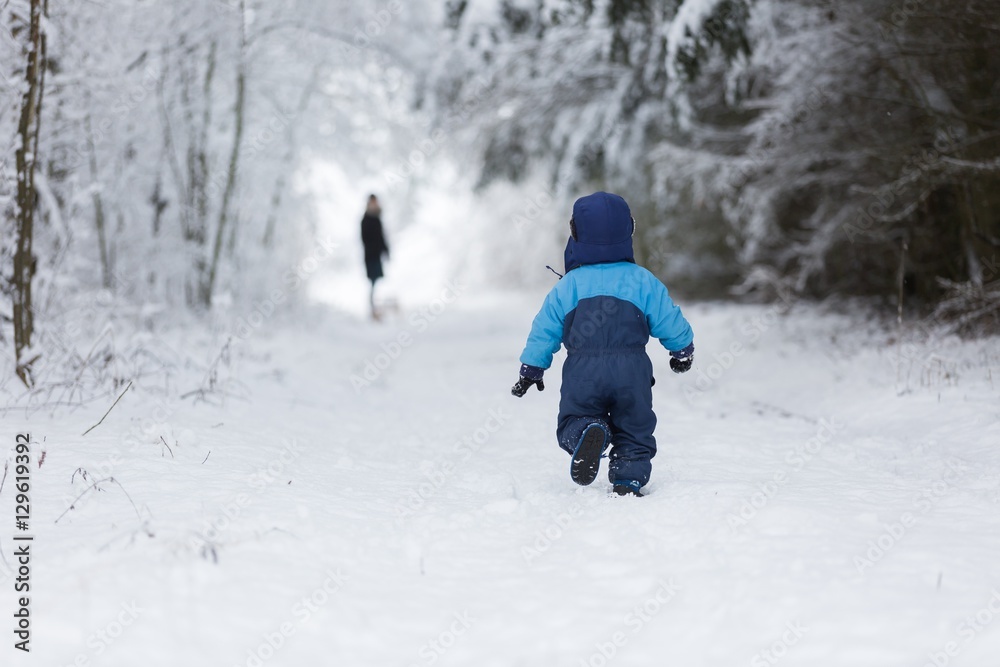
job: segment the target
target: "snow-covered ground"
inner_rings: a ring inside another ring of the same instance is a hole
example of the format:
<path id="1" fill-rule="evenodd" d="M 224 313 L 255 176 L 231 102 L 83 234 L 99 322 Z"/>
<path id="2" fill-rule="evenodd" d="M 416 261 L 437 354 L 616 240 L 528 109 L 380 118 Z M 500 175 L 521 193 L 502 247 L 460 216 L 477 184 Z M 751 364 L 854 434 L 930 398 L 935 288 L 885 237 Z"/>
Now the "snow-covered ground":
<path id="1" fill-rule="evenodd" d="M 375 324 L 314 308 L 294 322 L 267 321 L 218 366 L 223 393 L 176 398 L 198 384 L 199 373 L 178 369 L 167 394 L 138 380 L 100 426 L 84 437 L 115 397 L 72 410 L 4 411 L 2 438 L 10 461 L 17 431 L 32 433 L 32 654 L 12 650 L 13 580 L 5 567 L 0 588 L 4 665 L 82 666 L 429 665 L 635 665 L 984 666 L 997 664 L 1000 648 L 1000 351 L 997 341 L 896 344 L 875 326 L 801 305 L 781 317 L 776 307 L 709 304 L 685 308 L 697 334 L 695 371 L 675 377 L 663 350 L 653 346 L 659 451 L 645 499 L 609 497 L 606 479 L 582 489 L 568 479 L 568 458 L 554 443 L 559 367 L 549 372 L 548 390 L 515 400 L 510 394 L 521 346 L 540 296 L 478 295 L 457 284 L 427 306 Z M 0 496 L 0 547 L 11 564 L 14 491 L 10 477 Z M 181 353 L 211 359 L 216 352 L 194 331 L 165 336 Z"/>

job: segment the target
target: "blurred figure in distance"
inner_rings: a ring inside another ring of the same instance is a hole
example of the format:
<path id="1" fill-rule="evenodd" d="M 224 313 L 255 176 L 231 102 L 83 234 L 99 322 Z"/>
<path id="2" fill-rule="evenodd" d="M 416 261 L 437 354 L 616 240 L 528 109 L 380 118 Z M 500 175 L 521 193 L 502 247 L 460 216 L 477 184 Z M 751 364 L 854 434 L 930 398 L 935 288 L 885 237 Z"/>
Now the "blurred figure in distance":
<path id="1" fill-rule="evenodd" d="M 361 222 L 361 238 L 364 248 L 364 255 L 367 274 L 368 278 L 371 282 L 370 305 L 372 318 L 377 321 L 380 317 L 375 302 L 375 282 L 383 276 L 382 259 L 383 255 L 388 258 L 389 250 L 385 237 L 381 220 L 381 208 L 375 194 L 371 194 L 368 200 L 365 213 Z"/>

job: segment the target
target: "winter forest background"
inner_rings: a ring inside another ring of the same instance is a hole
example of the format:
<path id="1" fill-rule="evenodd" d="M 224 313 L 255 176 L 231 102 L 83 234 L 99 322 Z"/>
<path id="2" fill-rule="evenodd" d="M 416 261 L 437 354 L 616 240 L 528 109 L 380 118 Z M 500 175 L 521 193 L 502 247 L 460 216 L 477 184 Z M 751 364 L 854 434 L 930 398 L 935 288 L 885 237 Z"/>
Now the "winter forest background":
<path id="1" fill-rule="evenodd" d="M 688 296 L 872 296 L 888 314 L 900 306 L 965 334 L 997 329 L 1000 166 L 998 6 L 994 1 L 878 0 L 833 3 L 790 0 L 565 0 L 529 2 L 434 1 L 373 3 L 284 1 L 50 3 L 45 0 L 3 2 L 0 206 L 3 210 L 1 335 L 27 385 L 36 385 L 52 361 L 66 365 L 64 330 L 77 309 L 101 309 L 104 318 L 211 309 L 232 319 L 233 305 L 260 302 L 331 226 L 351 227 L 367 189 L 383 194 L 397 235 L 413 224 L 432 230 L 426 248 L 444 274 L 470 270 L 480 282 L 508 285 L 541 284 L 564 236 L 567 207 L 579 193 L 602 188 L 622 193 L 636 211 L 639 260 Z M 353 239 L 344 235 L 330 262 L 356 261 Z M 420 219 L 432 199 L 448 219 Z"/>
<path id="2" fill-rule="evenodd" d="M 980 667 L 1000 656 L 1000 255 L 1000 0 L 0 0 L 0 519 L 0 664 L 63 667 L 349 665 L 632 667 L 671 665 Z M 650 343 L 658 451 L 644 499 L 611 497 L 605 478 L 578 488 L 554 437 L 563 354 L 544 377 L 549 390 L 511 397 L 531 319 L 561 270 L 572 202 L 597 189 L 623 194 L 636 217 L 635 258 L 663 280 L 695 330 L 694 366 L 678 376 L 656 340 Z M 391 254 L 377 292 L 384 319 L 370 321 L 359 225 L 369 192 L 379 195 Z M 32 531 L 30 605 L 15 596 L 17 537 Z M 31 608 L 32 653 L 12 648 L 14 609 Z M 27 465 L 14 454 L 20 433 L 31 435 Z"/>

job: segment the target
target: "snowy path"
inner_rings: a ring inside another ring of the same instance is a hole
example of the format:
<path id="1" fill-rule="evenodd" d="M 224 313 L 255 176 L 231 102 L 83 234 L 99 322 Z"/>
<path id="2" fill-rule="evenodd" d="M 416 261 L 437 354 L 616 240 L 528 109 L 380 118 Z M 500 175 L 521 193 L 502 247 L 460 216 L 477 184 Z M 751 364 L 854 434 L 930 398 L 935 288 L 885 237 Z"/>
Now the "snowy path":
<path id="1" fill-rule="evenodd" d="M 184 401 L 158 406 L 149 392 L 130 394 L 90 436 L 78 435 L 104 412 L 97 406 L 57 419 L 6 414 L 3 438 L 29 427 L 48 458 L 34 474 L 33 654 L 0 648 L 4 665 L 368 665 L 853 665 L 997 665 L 1000 647 L 1000 362 L 997 341 L 950 346 L 937 359 L 911 358 L 896 369 L 897 348 L 861 349 L 879 334 L 854 331 L 846 319 L 802 309 L 775 320 L 767 307 L 699 306 L 686 309 L 696 331 L 699 376 L 670 374 L 665 353 L 653 347 L 659 449 L 646 499 L 610 499 L 604 473 L 592 487 L 578 488 L 568 480 L 568 458 L 553 442 L 559 372 L 549 371 L 549 389 L 517 401 L 508 394 L 536 298 L 461 299 L 432 321 L 410 315 L 380 326 L 322 317 L 308 326 L 257 335 L 246 349 L 240 372 L 253 397 L 218 407 Z M 56 525 L 53 521 L 86 486 L 75 469 L 98 470 L 138 432 L 142 444 L 108 468 L 139 507 L 143 523 L 117 486 L 89 494 Z M 0 542 L 9 561 L 10 488 L 0 496 Z M 369 362 L 386 366 L 368 387 L 351 385 Z M 0 610 L 8 620 L 14 597 L 9 579 L 0 590 Z M 171 457 L 149 434 L 158 427 L 174 451 Z M 377 357 L 402 342 L 396 360 Z"/>

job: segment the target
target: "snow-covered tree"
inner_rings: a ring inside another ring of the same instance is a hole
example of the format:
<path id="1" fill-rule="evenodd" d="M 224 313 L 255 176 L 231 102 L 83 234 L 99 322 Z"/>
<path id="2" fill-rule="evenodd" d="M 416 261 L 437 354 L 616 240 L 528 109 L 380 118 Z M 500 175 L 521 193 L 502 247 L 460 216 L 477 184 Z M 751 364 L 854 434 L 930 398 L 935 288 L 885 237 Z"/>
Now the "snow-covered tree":
<path id="1" fill-rule="evenodd" d="M 454 45 L 436 69 L 436 97 L 445 109 L 469 109 L 471 133 L 480 138 L 481 184 L 544 175 L 556 189 L 575 193 L 599 187 L 618 190 L 633 202 L 640 223 L 637 236 L 645 262 L 674 281 L 702 287 L 738 283 L 743 291 L 788 287 L 807 294 L 876 294 L 899 299 L 899 288 L 931 301 L 939 297 L 943 280 L 985 291 L 995 277 L 984 264 L 997 240 L 998 72 L 996 2 L 977 0 L 957 6 L 941 0 L 920 3 L 789 0 L 544 1 L 528 3 L 508 0 L 496 6 L 463 2 L 447 2 Z"/>
<path id="2" fill-rule="evenodd" d="M 317 243 L 314 213 L 296 191 L 296 176 L 304 163 L 320 154 L 355 169 L 360 156 L 378 157 L 400 140 L 413 97 L 398 105 L 420 73 L 413 56 L 431 48 L 422 31 L 441 28 L 422 21 L 418 5 L 389 2 L 373 9 L 352 3 L 305 0 L 277 4 L 251 0 L 152 2 L 63 3 L 46 10 L 45 1 L 17 0 L 0 7 L 0 49 L 3 93 L 0 109 L 0 204 L 3 208 L 2 285 L 5 306 L 0 311 L 0 336 L 16 338 L 17 366 L 39 354 L 30 348 L 32 319 L 47 343 L 73 355 L 73 341 L 52 331 L 57 319 L 100 323 L 112 312 L 163 312 L 257 299 L 283 285 L 282 276 Z M 100 318 L 87 317 L 97 303 L 118 305 Z"/>
<path id="3" fill-rule="evenodd" d="M 696 113 L 726 100 L 722 89 L 707 89 L 700 96 L 689 93 L 698 82 L 719 77 L 731 65 L 745 60 L 750 48 L 747 36 L 749 5 L 741 0 L 707 0 L 611 1 L 548 0 L 536 3 L 501 2 L 495 13 L 487 4 L 450 2 L 453 47 L 439 63 L 434 80 L 443 115 L 458 112 L 467 120 L 469 140 L 477 142 L 482 161 L 480 187 L 499 179 L 540 179 L 556 198 L 568 199 L 584 190 L 602 187 L 619 191 L 632 202 L 639 224 L 640 251 L 650 265 L 702 280 L 710 276 L 730 280 L 735 273 L 718 258 L 728 256 L 722 229 L 716 217 L 676 215 L 682 197 L 691 202 L 704 196 L 686 185 L 667 186 L 655 172 L 664 145 L 684 149 L 701 128 Z M 684 252 L 700 255 L 697 262 L 684 261 L 682 254 L 665 253 L 666 235 L 684 239 Z M 742 118 L 736 110 L 709 110 L 718 125 L 735 124 Z M 566 221 L 554 211 L 543 218 L 563 227 Z M 717 143 L 728 133 L 713 127 L 713 140 Z M 682 173 L 694 166 L 680 163 L 674 167 Z M 524 226 L 515 215 L 512 224 Z"/>
<path id="4" fill-rule="evenodd" d="M 39 356 L 32 350 L 34 331 L 34 282 L 36 271 L 36 258 L 34 250 L 36 218 L 40 188 L 37 181 L 40 146 L 42 103 L 44 96 L 48 38 L 45 24 L 48 3 L 42 0 L 5 4 L 0 13 L 9 29 L 3 39 L 4 62 L 13 64 L 12 70 L 4 72 L 5 98 L 11 101 L 0 110 L 0 123 L 5 123 L 8 134 L 0 152 L 4 166 L 0 168 L 0 205 L 4 210 L 3 244 L 10 248 L 3 254 L 11 258 L 12 272 L 4 277 L 4 291 L 10 294 L 16 375 L 29 387 L 33 384 L 32 366 Z M 12 173 L 8 175 L 6 167 L 13 163 Z"/>

